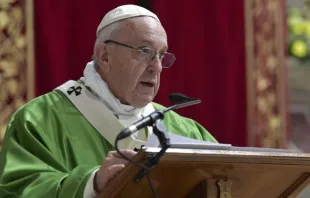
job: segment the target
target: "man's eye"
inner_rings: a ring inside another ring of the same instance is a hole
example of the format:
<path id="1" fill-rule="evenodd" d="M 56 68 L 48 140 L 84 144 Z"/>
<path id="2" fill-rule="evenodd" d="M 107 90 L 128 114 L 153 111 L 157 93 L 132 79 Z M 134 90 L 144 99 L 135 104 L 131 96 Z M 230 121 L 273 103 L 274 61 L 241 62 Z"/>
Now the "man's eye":
<path id="1" fill-rule="evenodd" d="M 152 50 L 147 48 L 145 48 L 141 49 L 142 52 L 146 54 L 151 54 L 152 52 Z"/>

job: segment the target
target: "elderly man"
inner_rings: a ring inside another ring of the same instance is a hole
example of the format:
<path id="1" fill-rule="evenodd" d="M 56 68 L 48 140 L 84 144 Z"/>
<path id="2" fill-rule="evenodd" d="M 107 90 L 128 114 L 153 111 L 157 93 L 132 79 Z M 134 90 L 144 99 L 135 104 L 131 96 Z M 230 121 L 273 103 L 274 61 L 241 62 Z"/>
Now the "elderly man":
<path id="1" fill-rule="evenodd" d="M 100 193 L 117 172 L 121 171 L 127 162 L 115 152 L 113 147 L 116 135 L 125 127 L 158 109 L 163 109 L 160 105 L 152 102 L 158 90 L 160 82 L 160 74 L 163 68 L 169 68 L 174 62 L 175 56 L 167 51 L 167 35 L 158 18 L 155 14 L 143 8 L 133 5 L 125 5 L 116 8 L 105 15 L 97 30 L 97 37 L 94 48 L 94 61 L 87 64 L 82 78 L 77 81 L 69 81 L 49 93 L 31 101 L 15 113 L 8 126 L 0 156 L 0 197 L 93 197 Z M 168 112 L 163 121 L 169 131 L 184 136 L 212 142 L 217 142 L 204 128 L 194 121 L 183 117 L 173 112 Z M 139 148 L 145 143 L 152 132 L 152 128 L 146 128 L 120 142 L 120 149 L 126 156 L 131 157 L 135 156 L 134 148 Z"/>

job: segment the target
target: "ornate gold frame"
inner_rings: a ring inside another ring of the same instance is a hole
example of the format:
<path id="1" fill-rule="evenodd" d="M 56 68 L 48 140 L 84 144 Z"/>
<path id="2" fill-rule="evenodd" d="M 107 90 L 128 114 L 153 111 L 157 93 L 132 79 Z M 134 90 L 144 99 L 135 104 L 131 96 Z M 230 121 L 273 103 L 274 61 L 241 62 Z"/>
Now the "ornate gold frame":
<path id="1" fill-rule="evenodd" d="M 287 90 L 287 70 L 285 66 L 285 37 L 284 33 L 285 23 L 284 10 L 285 2 L 282 0 L 245 0 L 245 20 L 246 42 L 247 95 L 247 123 L 248 145 L 252 146 L 282 148 L 287 148 L 287 123 L 288 119 Z"/>
<path id="2" fill-rule="evenodd" d="M 35 57 L 34 52 L 35 54 L 35 48 L 34 43 L 35 45 L 34 36 L 34 4 L 33 0 L 26 0 L 26 24 L 28 28 L 27 29 L 27 44 L 28 48 L 27 53 L 27 81 L 28 85 L 27 100 L 32 100 L 35 96 Z"/>
<path id="3" fill-rule="evenodd" d="M 246 64 L 246 68 L 247 98 L 247 131 L 248 145 L 253 146 L 254 144 L 254 140 L 253 136 L 252 127 L 254 123 L 253 118 L 255 105 L 254 102 L 255 93 L 254 89 L 252 89 L 254 86 L 254 81 L 252 80 L 253 76 L 252 76 L 254 68 L 254 46 L 253 42 L 254 40 L 253 25 L 253 21 L 251 16 L 253 11 L 252 10 L 252 4 L 253 4 L 252 0 L 244 0 L 245 30 L 245 37 Z"/>
<path id="4" fill-rule="evenodd" d="M 24 104 L 35 96 L 35 90 L 34 86 L 35 82 L 34 53 L 34 19 L 33 0 L 8 0 L 0 2 L 0 13 L 1 17 L 0 30 L 1 31 L 0 38 L 0 107 L 0 146 L 8 122 L 14 112 Z"/>

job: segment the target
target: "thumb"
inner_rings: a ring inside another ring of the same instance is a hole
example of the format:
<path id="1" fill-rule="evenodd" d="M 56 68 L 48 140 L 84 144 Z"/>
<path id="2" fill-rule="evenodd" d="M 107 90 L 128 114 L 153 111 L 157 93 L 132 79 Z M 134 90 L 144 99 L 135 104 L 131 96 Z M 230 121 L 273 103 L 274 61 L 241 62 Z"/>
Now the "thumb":
<path id="1" fill-rule="evenodd" d="M 101 172 L 97 172 L 96 174 L 95 179 L 95 188 L 97 192 L 101 192 L 102 190 L 107 184 L 115 175 L 117 173 L 125 167 L 125 165 L 121 164 L 115 164 L 117 165 L 113 165 L 103 168 L 105 169 Z M 100 174 L 100 176 L 97 175 L 98 174 Z"/>

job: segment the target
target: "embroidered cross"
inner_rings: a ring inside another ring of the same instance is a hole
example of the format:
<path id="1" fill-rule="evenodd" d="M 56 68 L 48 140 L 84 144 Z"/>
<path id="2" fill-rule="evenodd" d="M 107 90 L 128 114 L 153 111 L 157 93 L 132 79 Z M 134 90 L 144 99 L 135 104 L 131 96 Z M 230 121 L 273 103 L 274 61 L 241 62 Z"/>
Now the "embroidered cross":
<path id="1" fill-rule="evenodd" d="M 70 87 L 67 91 L 67 93 L 70 95 L 74 92 L 76 96 L 80 95 L 81 93 L 82 87 L 81 86 L 75 87 L 74 86 Z"/>

